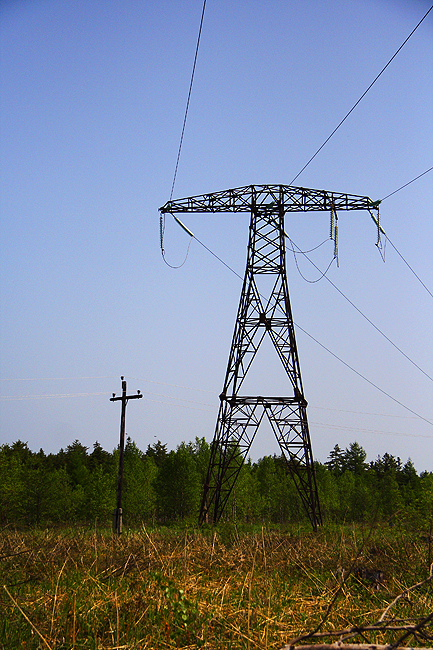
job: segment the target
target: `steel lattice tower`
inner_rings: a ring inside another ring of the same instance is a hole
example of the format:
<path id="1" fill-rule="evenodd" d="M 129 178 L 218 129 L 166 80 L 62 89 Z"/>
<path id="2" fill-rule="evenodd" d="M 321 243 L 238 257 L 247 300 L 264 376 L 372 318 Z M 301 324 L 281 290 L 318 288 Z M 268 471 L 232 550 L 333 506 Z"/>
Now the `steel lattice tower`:
<path id="1" fill-rule="evenodd" d="M 286 273 L 284 220 L 286 212 L 327 211 L 336 215 L 338 210 L 369 210 L 378 225 L 380 220 L 371 211 L 378 211 L 378 206 L 367 197 L 363 197 L 281 185 L 250 186 L 168 202 L 160 209 L 160 213 L 213 212 L 251 212 L 246 270 L 224 384 L 220 399 L 220 405 L 200 511 L 200 523 L 211 520 L 215 523 L 220 519 L 262 420 L 267 418 L 277 440 L 313 528 L 321 524 L 321 517 L 307 416 L 307 402 L 304 396 Z M 244 381 L 259 348 L 266 335 L 270 338 L 287 375 L 291 386 L 291 396 L 250 396 L 241 394 Z M 264 283 L 267 287 L 266 296 L 261 288 Z"/>

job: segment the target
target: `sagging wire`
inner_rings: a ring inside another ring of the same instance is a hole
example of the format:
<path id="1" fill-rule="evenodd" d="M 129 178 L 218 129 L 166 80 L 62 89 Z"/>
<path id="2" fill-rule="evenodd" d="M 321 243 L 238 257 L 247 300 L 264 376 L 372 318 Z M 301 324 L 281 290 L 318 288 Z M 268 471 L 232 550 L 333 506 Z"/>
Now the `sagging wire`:
<path id="1" fill-rule="evenodd" d="M 172 198 L 176 180 L 180 157 L 181 153 L 185 130 L 191 96 L 195 73 L 199 49 L 204 18 L 205 9 L 207 0 L 204 0 L 202 10 L 200 23 L 196 47 L 188 94 L 184 118 L 179 146 L 175 168 L 170 197 L 170 202 Z"/>
<path id="2" fill-rule="evenodd" d="M 299 264 L 297 258 L 297 254 L 307 255 L 305 254 L 311 251 L 301 251 L 299 248 L 287 234 L 286 231 L 284 234 L 290 243 L 290 247 L 293 254 L 297 270 L 302 279 L 307 282 L 311 284 L 316 283 L 323 279 L 326 275 L 335 259 L 335 254 L 329 263 L 325 271 L 321 273 L 320 277 L 314 280 L 310 280 L 304 276 L 300 269 Z M 311 250 L 315 250 L 323 244 L 319 244 L 321 245 Z M 295 250 L 295 245 L 298 250 Z"/>
<path id="3" fill-rule="evenodd" d="M 361 378 L 393 401 L 401 406 L 406 410 L 427 423 L 433 426 L 433 422 L 430 420 L 422 416 L 389 394 L 358 371 L 333 352 L 304 329 L 296 322 L 295 326 L 326 351 Z M 425 375 L 426 373 L 419 368 Z M 411 359 L 407 358 L 413 363 Z M 376 326 L 374 326 L 377 330 Z"/>
<path id="4" fill-rule="evenodd" d="M 165 257 L 164 241 L 165 227 L 165 214 L 160 213 L 160 244 L 162 257 L 164 261 L 170 268 L 174 269 L 178 269 L 182 267 L 186 262 L 188 257 L 191 244 L 194 235 L 181 221 L 181 220 L 171 213 L 174 219 L 178 224 L 190 237 L 190 239 L 184 261 L 179 265 L 173 265 L 168 262 Z"/>
<path id="5" fill-rule="evenodd" d="M 370 210 L 370 214 L 377 227 L 378 231 L 378 240 L 376 245 L 383 260 L 385 263 L 385 257 L 386 243 L 388 242 L 396 252 L 409 269 L 428 293 L 433 299 L 433 293 L 422 280 L 412 267 L 403 256 L 390 239 L 380 224 L 380 216 L 378 210 L 378 218 L 376 218 Z M 382 243 L 381 235 L 385 236 L 384 237 L 383 244 Z"/>
<path id="6" fill-rule="evenodd" d="M 330 238 L 334 244 L 334 250 L 333 257 L 324 272 L 321 272 L 321 276 L 314 280 L 310 280 L 304 276 L 300 269 L 297 257 L 298 254 L 306 255 L 308 253 L 316 250 L 329 240 L 326 240 L 314 248 L 307 251 L 301 251 L 285 231 L 284 234 L 287 239 L 290 243 L 290 247 L 294 257 L 296 267 L 301 278 L 305 281 L 311 284 L 316 283 L 323 279 L 327 274 L 335 259 L 338 269 L 339 265 L 338 250 L 338 216 L 334 205 L 332 205 L 330 215 Z"/>
<path id="7" fill-rule="evenodd" d="M 305 278 L 300 271 L 298 265 L 297 266 L 299 272 L 302 278 L 308 282 L 313 283 L 325 278 L 348 303 L 382 336 L 399 352 L 413 365 L 429 379 L 433 382 L 433 377 L 431 376 L 425 371 L 415 362 L 398 346 L 377 326 L 343 293 L 327 275 L 328 271 L 333 261 L 332 259 L 324 273 L 308 256 L 304 254 L 306 258 L 322 275 L 315 281 L 310 281 Z M 284 233 L 285 237 L 291 242 L 293 251 L 293 245 L 298 249 L 298 253 L 301 252 L 299 248 L 290 238 L 286 233 Z M 378 202 L 372 203 L 370 207 L 377 209 L 378 205 Z M 377 219 L 370 210 L 369 210 L 372 217 L 376 224 L 378 223 Z M 380 233 L 385 235 L 385 233 L 379 222 Z"/>
<path id="8" fill-rule="evenodd" d="M 308 250 L 303 251 L 299 250 L 298 249 L 297 253 L 302 254 L 307 254 L 313 252 L 318 249 L 329 241 L 327 239 L 325 240 L 316 246 Z M 285 232 L 285 236 L 287 236 L 286 234 Z"/>

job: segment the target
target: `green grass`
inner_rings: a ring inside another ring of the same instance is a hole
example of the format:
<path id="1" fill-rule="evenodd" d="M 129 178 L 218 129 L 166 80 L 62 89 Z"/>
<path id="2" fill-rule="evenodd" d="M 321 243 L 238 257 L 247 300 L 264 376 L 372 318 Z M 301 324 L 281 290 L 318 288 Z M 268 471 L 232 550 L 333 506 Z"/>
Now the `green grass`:
<path id="1" fill-rule="evenodd" d="M 315 534 L 297 527 L 283 531 L 268 528 L 242 529 L 226 525 L 216 529 L 142 529 L 125 533 L 119 540 L 107 532 L 86 530 L 4 531 L 0 534 L 0 572 L 2 584 L 0 591 L 0 649 L 15 650 L 19 648 L 84 649 L 205 648 L 209 650 L 236 648 L 279 648 L 293 638 L 316 627 L 339 589 L 339 593 L 322 630 L 336 630 L 375 622 L 391 601 L 406 588 L 426 578 L 429 573 L 431 543 L 423 530 L 352 526 L 324 528 Z M 417 620 L 431 612 L 433 603 L 431 583 L 427 583 L 400 600 L 391 610 L 396 619 Z M 387 643 L 398 638 L 398 632 L 370 632 L 368 642 Z M 383 572 L 384 577 L 379 584 L 362 575 L 362 570 Z M 340 589 L 342 570 L 347 571 L 354 561 L 354 572 Z M 365 636 L 352 637 L 351 642 L 365 642 Z"/>

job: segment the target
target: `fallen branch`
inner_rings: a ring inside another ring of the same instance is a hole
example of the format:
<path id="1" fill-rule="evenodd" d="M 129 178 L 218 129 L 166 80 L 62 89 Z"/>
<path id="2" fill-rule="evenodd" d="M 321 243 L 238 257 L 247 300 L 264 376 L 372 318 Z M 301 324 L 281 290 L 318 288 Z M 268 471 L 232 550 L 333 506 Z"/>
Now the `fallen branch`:
<path id="1" fill-rule="evenodd" d="M 390 610 L 400 599 L 406 595 L 411 591 L 429 582 L 433 577 L 433 562 L 430 567 L 430 570 L 428 578 L 406 589 L 395 598 L 388 606 L 384 611 L 379 620 L 380 622 L 383 621 Z"/>
<path id="2" fill-rule="evenodd" d="M 413 630 L 408 631 L 403 634 L 395 643 L 390 646 L 390 650 L 395 650 L 399 646 L 401 642 L 405 640 L 409 635 L 421 630 L 429 621 L 433 619 L 433 612 L 420 621 L 417 625 L 413 627 Z"/>
<path id="3" fill-rule="evenodd" d="M 333 644 L 318 644 L 295 646 L 286 645 L 280 650 L 391 650 L 392 647 L 395 650 L 433 650 L 432 648 L 411 648 L 407 646 L 399 646 L 395 647 L 390 645 L 366 644 L 342 644 L 337 642 Z"/>
<path id="4" fill-rule="evenodd" d="M 342 630 L 335 630 L 320 632 L 318 630 L 326 619 L 330 609 L 328 606 L 328 611 L 320 624 L 314 631 L 306 633 L 291 640 L 280 650 L 333 650 L 337 649 L 346 650 L 400 650 L 400 644 L 412 634 L 415 638 L 417 632 L 421 632 L 425 625 L 433 619 L 433 612 L 415 624 L 409 624 L 403 620 L 399 620 L 400 625 L 395 625 L 396 621 L 394 618 L 387 622 L 385 619 L 390 610 L 400 599 L 413 590 L 429 582 L 433 577 L 433 564 L 431 564 L 428 578 L 406 589 L 395 598 L 385 609 L 378 621 L 369 625 L 361 626 L 354 626 L 350 628 Z M 392 644 L 385 645 L 367 644 L 348 644 L 344 642 L 356 635 L 360 635 L 369 631 L 403 631 L 403 634 Z M 301 641 L 308 639 L 329 637 L 336 636 L 340 637 L 339 641 L 332 644 L 320 644 L 295 646 Z M 420 635 L 426 638 L 432 638 L 427 635 Z M 335 601 L 335 596 L 331 603 L 332 606 Z M 426 650 L 433 650 L 432 647 Z"/>

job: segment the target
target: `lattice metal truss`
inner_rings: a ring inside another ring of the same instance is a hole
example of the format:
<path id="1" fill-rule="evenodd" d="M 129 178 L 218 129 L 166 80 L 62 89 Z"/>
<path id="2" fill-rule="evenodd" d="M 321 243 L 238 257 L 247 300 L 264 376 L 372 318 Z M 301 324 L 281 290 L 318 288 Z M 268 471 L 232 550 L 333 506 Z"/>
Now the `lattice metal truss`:
<path id="1" fill-rule="evenodd" d="M 246 270 L 219 410 L 199 517 L 201 523 L 208 521 L 218 522 L 226 506 L 242 466 L 263 418 L 267 418 L 274 433 L 314 530 L 322 523 L 307 416 L 307 402 L 304 396 L 286 273 L 284 216 L 289 212 L 353 210 L 368 210 L 378 223 L 378 204 L 366 197 L 281 185 L 255 185 L 172 201 L 160 208 L 160 213 L 204 213 L 251 212 Z M 288 377 L 291 387 L 290 396 L 246 396 L 241 394 L 242 385 L 265 335 L 269 335 Z M 261 276 L 267 276 L 267 295 L 263 294 Z"/>

